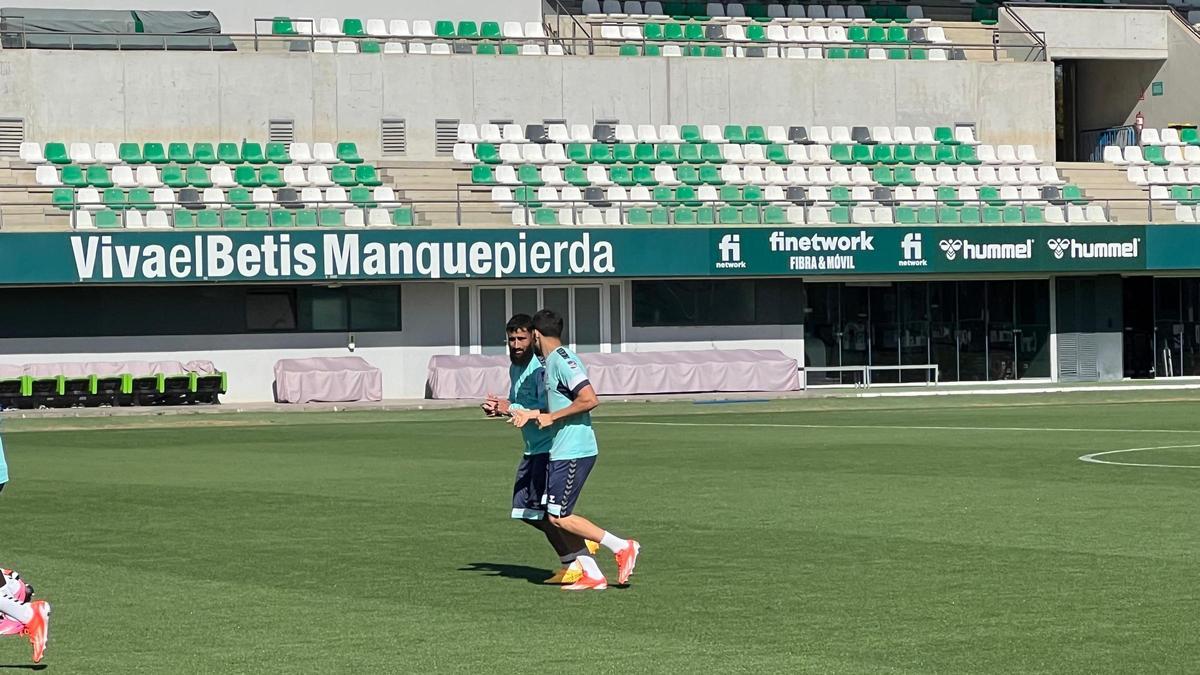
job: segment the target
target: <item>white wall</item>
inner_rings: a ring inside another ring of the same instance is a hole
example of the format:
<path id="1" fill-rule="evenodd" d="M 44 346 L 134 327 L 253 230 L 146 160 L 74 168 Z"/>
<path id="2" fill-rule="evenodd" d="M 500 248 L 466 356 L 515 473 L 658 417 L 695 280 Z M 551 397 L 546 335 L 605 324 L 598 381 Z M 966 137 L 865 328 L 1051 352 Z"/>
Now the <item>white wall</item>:
<path id="1" fill-rule="evenodd" d="M 356 355 L 383 370 L 384 398 L 424 398 L 428 359 L 435 354 L 455 354 L 454 312 L 454 286 L 447 282 L 404 283 L 401 291 L 402 331 L 390 333 L 357 333 L 355 352 L 347 350 L 347 334 L 228 335 L 85 338 L 15 339 L 0 340 L 0 364 L 64 362 L 142 360 L 211 360 L 217 368 L 228 373 L 228 393 L 222 400 L 229 402 L 260 402 L 272 400 L 273 367 L 278 359 Z"/>
<path id="2" fill-rule="evenodd" d="M 302 17 L 362 18 L 450 20 L 541 21 L 541 0 L 509 0 L 486 2 L 478 0 L 344 0 L 334 3 L 324 0 L 204 0 L 153 0 L 149 2 L 124 2 L 120 0 L 53 0 L 45 4 L 54 8 L 107 10 L 127 9 L 181 10 L 186 11 L 205 10 L 214 12 L 225 33 L 254 33 L 254 20 L 279 16 Z M 41 6 L 36 0 L 22 4 L 18 1 L 14 6 Z"/>
<path id="3" fill-rule="evenodd" d="M 1018 6 L 1007 8 L 1018 15 L 1034 32 L 1044 32 L 1050 59 L 1164 59 L 1168 56 L 1167 26 L 1171 14 L 1164 10 L 1070 7 L 1071 8 Z"/>
<path id="4" fill-rule="evenodd" d="M 626 341 L 623 351 L 636 352 L 646 352 L 684 350 L 734 349 L 758 349 L 763 350 L 776 349 L 804 364 L 803 325 L 771 326 L 708 326 L 635 328 L 631 326 L 626 326 Z"/>

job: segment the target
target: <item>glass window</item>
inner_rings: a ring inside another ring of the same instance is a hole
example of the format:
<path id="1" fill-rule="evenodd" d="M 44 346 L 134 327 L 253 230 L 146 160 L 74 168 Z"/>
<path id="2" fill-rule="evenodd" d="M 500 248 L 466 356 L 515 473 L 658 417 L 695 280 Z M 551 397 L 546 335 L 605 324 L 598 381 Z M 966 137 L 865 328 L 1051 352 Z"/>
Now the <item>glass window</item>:
<path id="1" fill-rule="evenodd" d="M 503 288 L 483 288 L 479 289 L 480 341 L 482 354 L 503 354 L 507 352 L 505 328 L 509 317 L 507 309 L 507 290 Z"/>
<path id="2" fill-rule="evenodd" d="M 700 281 L 683 280 L 679 281 L 632 281 L 633 297 L 633 326 L 757 325 L 798 324 L 802 322 L 804 305 L 803 284 L 798 280 L 744 280 Z"/>
<path id="3" fill-rule="evenodd" d="M 246 327 L 248 331 L 276 331 L 295 330 L 297 325 L 295 298 L 294 291 L 273 291 L 249 292 L 246 296 Z"/>
<path id="4" fill-rule="evenodd" d="M 987 341 L 985 313 L 986 307 L 986 283 L 981 281 L 963 281 L 957 283 L 958 311 L 958 323 L 957 334 L 959 349 L 959 381 L 982 381 L 987 379 Z"/>
<path id="5" fill-rule="evenodd" d="M 841 365 L 839 338 L 841 332 L 840 319 L 840 284 L 832 283 L 807 284 L 805 290 L 806 305 L 805 310 L 804 331 L 805 367 L 836 367 Z M 836 373 L 823 373 L 818 371 L 806 373 L 808 385 L 837 384 L 841 382 L 841 376 Z"/>
<path id="6" fill-rule="evenodd" d="M 958 381 L 958 341 L 959 337 L 957 325 L 958 315 L 957 282 L 947 281 L 945 282 L 930 282 L 929 287 L 930 342 L 930 353 L 932 362 L 938 365 L 939 380 Z"/>
<path id="7" fill-rule="evenodd" d="M 557 312 L 563 318 L 563 334 L 560 339 L 566 344 L 572 344 L 571 335 L 571 311 L 569 295 L 569 289 L 561 287 L 545 288 L 543 292 L 543 303 L 542 307 Z"/>
<path id="8" fill-rule="evenodd" d="M 599 352 L 601 340 L 600 289 L 596 287 L 575 288 L 575 334 L 576 352 Z"/>
<path id="9" fill-rule="evenodd" d="M 471 345 L 470 322 L 471 313 L 470 310 L 470 287 L 463 286 L 458 288 L 458 344 L 460 349 L 460 353 L 468 353 Z"/>
<path id="10" fill-rule="evenodd" d="M 1162 278 L 1155 281 L 1155 315 L 1156 371 L 1159 376 L 1171 377 L 1180 375 L 1183 369 L 1182 354 L 1182 347 L 1185 330 L 1184 324 L 1181 320 L 1181 280 L 1177 278 Z"/>
<path id="11" fill-rule="evenodd" d="M 1051 374 L 1051 353 L 1049 347 L 1050 326 L 1049 317 L 1049 285 L 1047 281 L 1030 280 L 1014 282 L 1016 320 L 1014 338 L 1017 343 L 1018 378 L 1049 378 Z"/>
<path id="12" fill-rule="evenodd" d="M 1007 380 L 1016 379 L 1016 345 L 1014 337 L 1014 316 L 1013 281 L 988 281 L 987 285 L 988 325 L 988 380 Z"/>
<path id="13" fill-rule="evenodd" d="M 622 288 L 620 284 L 609 286 L 609 292 L 610 334 L 609 338 L 611 345 L 611 350 L 613 353 L 622 351 L 622 314 L 621 310 L 622 304 Z"/>
<path id="14" fill-rule="evenodd" d="M 396 331 L 401 329 L 400 287 L 396 285 L 381 285 L 377 286 L 356 286 L 348 288 L 348 297 L 350 308 L 350 326 L 352 330 L 365 331 Z"/>
<path id="15" fill-rule="evenodd" d="M 344 288 L 311 287 L 308 293 L 310 326 L 313 331 L 335 331 L 348 329 L 348 313 Z"/>
<path id="16" fill-rule="evenodd" d="M 930 313 L 928 291 L 929 284 L 923 282 L 899 283 L 897 288 L 900 313 L 900 362 L 904 365 L 930 365 L 929 341 L 930 329 Z M 932 372 L 924 370 L 901 371 L 901 381 L 923 383 L 932 380 Z"/>
<path id="17" fill-rule="evenodd" d="M 539 308 L 538 303 L 538 289 L 535 287 L 524 287 L 522 288 L 513 288 L 511 292 L 512 298 L 512 314 L 515 315 L 521 313 L 531 316 L 537 312 Z"/>
<path id="18" fill-rule="evenodd" d="M 897 291 L 894 285 L 872 286 L 869 290 L 870 324 L 870 363 L 874 366 L 894 366 L 899 364 L 899 329 L 897 299 Z M 899 371 L 895 370 L 872 371 L 871 378 L 872 383 L 892 383 L 899 382 Z"/>

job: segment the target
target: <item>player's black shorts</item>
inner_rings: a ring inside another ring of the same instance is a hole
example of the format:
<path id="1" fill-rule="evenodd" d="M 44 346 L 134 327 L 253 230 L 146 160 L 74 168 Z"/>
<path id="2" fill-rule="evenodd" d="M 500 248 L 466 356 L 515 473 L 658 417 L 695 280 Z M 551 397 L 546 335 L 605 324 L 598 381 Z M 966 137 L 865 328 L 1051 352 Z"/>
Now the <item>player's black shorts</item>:
<path id="1" fill-rule="evenodd" d="M 531 520 L 541 520 L 545 514 L 545 498 L 547 481 L 548 453 L 524 455 L 518 466 L 514 484 L 512 518 Z"/>
<path id="2" fill-rule="evenodd" d="M 547 501 L 545 509 L 552 516 L 567 516 L 571 514 L 589 474 L 595 464 L 597 456 L 593 456 L 575 459 L 551 461 L 549 463 L 546 491 Z"/>

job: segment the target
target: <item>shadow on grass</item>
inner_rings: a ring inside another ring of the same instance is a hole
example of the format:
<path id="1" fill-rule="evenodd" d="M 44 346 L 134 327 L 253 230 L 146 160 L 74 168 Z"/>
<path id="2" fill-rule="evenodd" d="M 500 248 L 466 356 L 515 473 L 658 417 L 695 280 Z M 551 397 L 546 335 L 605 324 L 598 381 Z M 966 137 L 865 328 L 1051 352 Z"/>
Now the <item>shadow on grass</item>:
<path id="1" fill-rule="evenodd" d="M 531 566 L 489 562 L 474 562 L 458 569 L 459 571 L 483 573 L 487 576 L 493 576 L 514 579 L 521 579 L 533 584 L 542 585 L 543 581 L 553 575 L 553 571 Z"/>
<path id="2" fill-rule="evenodd" d="M 21 669 L 37 671 L 43 670 L 47 668 L 48 664 L 40 663 L 42 664 L 0 664 L 0 670 L 5 669 Z"/>

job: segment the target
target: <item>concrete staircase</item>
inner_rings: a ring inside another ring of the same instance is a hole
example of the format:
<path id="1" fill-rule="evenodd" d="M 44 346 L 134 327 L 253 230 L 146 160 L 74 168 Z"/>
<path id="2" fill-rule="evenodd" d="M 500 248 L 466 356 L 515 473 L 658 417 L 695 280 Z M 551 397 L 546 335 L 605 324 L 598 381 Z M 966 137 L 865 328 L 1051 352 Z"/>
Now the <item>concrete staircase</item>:
<path id="1" fill-rule="evenodd" d="M 67 213 L 52 206 L 52 189 L 37 186 L 34 179 L 34 167 L 13 158 L 0 158 L 0 231 L 8 232 L 19 231 L 37 231 L 70 229 L 70 219 Z"/>
<path id="2" fill-rule="evenodd" d="M 470 168 L 450 161 L 440 162 L 383 162 L 378 164 L 385 183 L 394 187 L 398 200 L 413 201 L 415 222 L 419 225 L 448 226 L 500 226 L 511 225 L 511 214 L 495 205 L 491 200 L 490 189 L 471 186 Z"/>
<path id="3" fill-rule="evenodd" d="M 1128 181 L 1124 171 L 1109 164 L 1084 162 L 1059 162 L 1055 164 L 1063 179 L 1082 188 L 1084 195 L 1089 199 L 1106 205 L 1110 221 L 1124 223 L 1169 222 L 1174 221 L 1174 209 L 1160 204 L 1155 204 L 1151 210 L 1148 206 L 1148 191 Z"/>

